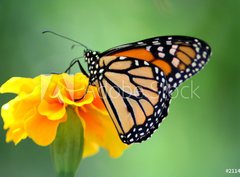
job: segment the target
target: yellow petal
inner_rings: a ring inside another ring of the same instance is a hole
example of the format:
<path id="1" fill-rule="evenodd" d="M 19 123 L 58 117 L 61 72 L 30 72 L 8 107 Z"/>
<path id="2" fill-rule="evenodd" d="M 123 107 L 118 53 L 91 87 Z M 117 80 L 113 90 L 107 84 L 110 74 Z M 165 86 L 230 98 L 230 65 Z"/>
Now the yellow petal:
<path id="1" fill-rule="evenodd" d="M 51 103 L 47 102 L 46 100 L 42 100 L 39 105 L 38 107 L 38 111 L 41 115 L 45 116 L 50 120 L 57 120 L 62 119 L 62 116 L 63 118 L 66 112 L 65 107 L 65 105 L 64 104 L 59 102 Z"/>
<path id="2" fill-rule="evenodd" d="M 13 111 L 12 106 L 14 104 L 15 100 L 12 100 L 2 106 L 1 111 L 1 115 L 3 119 L 4 125 L 4 129 L 8 129 L 14 122 L 14 119 L 12 111 Z"/>
<path id="3" fill-rule="evenodd" d="M 34 78 L 23 78 L 15 77 L 10 79 L 0 87 L 0 93 L 5 93 L 9 92 L 18 94 L 15 98 L 3 106 L 1 112 L 4 123 L 4 128 L 8 130 L 6 137 L 7 142 L 12 141 L 16 144 L 27 137 L 30 137 L 37 145 L 46 146 L 52 143 L 56 136 L 56 132 L 59 124 L 60 123 L 66 120 L 66 107 L 69 106 L 75 107 L 84 127 L 84 157 L 88 157 L 97 153 L 101 147 L 109 151 L 110 157 L 119 157 L 128 146 L 123 143 L 120 139 L 114 125 L 105 108 L 98 94 L 97 88 L 89 85 L 87 94 L 85 94 L 88 84 L 88 78 L 80 73 L 74 75 L 70 75 L 63 73 L 65 74 L 51 75 L 41 75 Z"/>
<path id="4" fill-rule="evenodd" d="M 28 136 L 37 144 L 42 146 L 46 146 L 52 143 L 56 136 L 57 126 L 58 128 L 59 123 L 66 120 L 66 117 L 63 117 L 62 119 L 54 121 L 53 120 L 49 120 L 47 117 L 39 115 L 36 110 L 34 115 L 26 121 L 25 126 Z"/>
<path id="5" fill-rule="evenodd" d="M 87 139 L 89 138 L 85 138 L 84 141 L 84 147 L 83 158 L 89 157 L 94 155 L 98 153 L 100 148 L 98 143 L 97 143 L 93 141 Z"/>
<path id="6" fill-rule="evenodd" d="M 23 125 L 20 126 L 22 127 L 14 128 L 9 129 L 6 135 L 6 142 L 8 142 L 13 141 L 16 146 L 21 140 L 22 140 L 26 138 L 27 138 L 27 134 L 24 128 L 23 129 Z"/>
<path id="7" fill-rule="evenodd" d="M 0 91 L 0 93 L 13 93 L 17 94 L 22 93 L 29 93 L 34 89 L 35 85 L 34 80 L 31 78 L 14 77 L 11 78 L 1 86 Z"/>
<path id="8" fill-rule="evenodd" d="M 80 107 L 85 104 L 89 104 L 93 101 L 94 97 L 94 96 L 91 91 L 91 85 L 89 88 L 87 94 L 85 93 L 87 90 L 88 82 L 88 78 L 82 74 L 76 74 L 75 76 L 63 75 L 63 79 L 60 80 L 61 90 L 61 98 L 63 101 L 64 102 L 70 105 L 72 105 Z"/>
<path id="9" fill-rule="evenodd" d="M 86 147 L 84 151 L 84 155 L 82 156 L 87 157 L 89 153 L 90 155 L 92 152 L 87 151 L 94 148 L 97 149 L 94 146 L 98 145 L 98 147 L 102 147 L 107 150 L 109 151 L 109 155 L 112 157 L 119 157 L 122 153 L 127 147 L 120 139 L 113 123 L 111 119 L 107 113 L 106 115 L 106 110 L 104 111 L 100 111 L 95 107 L 92 105 L 85 105 L 84 107 L 85 109 L 80 108 L 79 107 L 78 112 L 81 118 L 85 123 L 84 136 L 85 134 L 85 141 L 89 142 Z"/>
<path id="10" fill-rule="evenodd" d="M 4 129 L 9 129 L 6 135 L 6 141 L 8 142 L 12 141 L 16 144 L 20 142 L 21 140 L 26 138 L 27 136 L 27 134 L 24 127 L 24 121 L 32 114 L 34 105 L 34 101 L 30 99 L 27 97 L 19 97 L 20 96 L 17 97 L 6 104 L 2 107 L 1 113 L 4 123 Z M 27 99 L 29 100 L 26 102 L 30 104 L 25 104 Z"/>
<path id="11" fill-rule="evenodd" d="M 65 96 L 65 97 L 62 98 L 65 103 L 71 105 L 73 105 L 79 107 L 84 106 L 82 105 L 93 103 L 91 102 L 95 99 L 94 98 L 92 94 L 87 94 L 83 97 L 82 98 L 80 97 L 70 98 Z M 77 99 L 81 99 L 79 100 L 74 100 L 75 98 Z M 83 96 L 83 94 L 81 95 Z"/>
<path id="12" fill-rule="evenodd" d="M 33 109 L 30 109 L 26 111 L 22 112 L 21 111 L 22 115 L 18 114 L 21 117 L 16 117 L 14 116 L 15 112 L 14 111 L 18 108 L 14 109 L 17 104 L 19 103 L 18 100 L 14 99 L 9 103 L 5 104 L 2 108 L 2 115 L 4 122 L 4 127 L 5 129 L 9 128 L 9 129 L 6 135 L 6 141 L 8 142 L 12 141 L 16 144 L 20 143 L 19 142 L 27 137 L 27 134 L 24 127 L 24 123 L 25 119 L 29 117 L 33 113 Z"/>
<path id="13" fill-rule="evenodd" d="M 57 84 L 59 76 L 57 75 L 42 75 L 34 79 L 36 80 L 34 81 L 38 82 L 39 92 L 39 97 L 42 99 L 40 100 L 44 99 L 48 101 L 49 102 L 55 102 L 55 98 L 56 100 L 60 91 L 60 89 L 58 85 Z"/>

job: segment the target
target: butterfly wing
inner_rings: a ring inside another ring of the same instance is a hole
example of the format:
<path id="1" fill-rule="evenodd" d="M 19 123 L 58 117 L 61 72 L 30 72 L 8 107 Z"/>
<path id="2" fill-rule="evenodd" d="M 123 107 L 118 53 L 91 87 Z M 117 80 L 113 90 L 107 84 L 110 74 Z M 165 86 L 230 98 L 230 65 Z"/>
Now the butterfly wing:
<path id="1" fill-rule="evenodd" d="M 211 53 L 210 47 L 202 40 L 190 37 L 180 36 L 166 36 L 164 37 L 157 37 L 144 40 L 133 43 L 125 44 L 108 50 L 100 54 L 99 65 L 100 69 L 97 73 L 97 77 L 96 84 L 99 88 L 99 92 L 110 115 L 123 142 L 129 144 L 135 142 L 140 142 L 150 137 L 153 132 L 165 116 L 167 116 L 169 103 L 171 97 L 171 93 L 176 89 L 178 85 L 198 72 L 207 62 Z"/>
<path id="2" fill-rule="evenodd" d="M 164 36 L 162 37 L 158 37 L 147 39 L 140 41 L 132 43 L 122 45 L 108 50 L 102 53 L 103 56 L 121 56 L 137 58 L 148 62 L 155 65 L 163 71 L 166 77 L 168 84 L 169 88 L 169 92 L 172 93 L 181 83 L 195 74 L 202 69 L 209 59 L 211 52 L 209 45 L 205 42 L 199 39 L 191 37 L 181 36 Z"/>
<path id="3" fill-rule="evenodd" d="M 158 126 L 162 119 L 166 116 L 170 98 L 168 91 L 166 78 L 163 71 L 156 66 L 146 61 L 140 60 L 135 58 L 127 57 L 105 56 L 100 59 L 99 65 L 101 69 L 99 71 L 97 85 L 99 89 L 99 92 L 106 107 L 113 121 L 121 139 L 125 143 L 129 144 L 135 142 L 140 142 L 148 138 Z"/>

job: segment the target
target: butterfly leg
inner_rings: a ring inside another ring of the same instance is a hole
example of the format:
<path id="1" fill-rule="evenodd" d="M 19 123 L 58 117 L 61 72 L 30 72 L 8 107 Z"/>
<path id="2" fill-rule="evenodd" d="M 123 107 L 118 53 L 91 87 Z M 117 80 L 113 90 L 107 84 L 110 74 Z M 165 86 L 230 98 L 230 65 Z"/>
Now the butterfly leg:
<path id="1" fill-rule="evenodd" d="M 76 64 L 78 64 L 80 70 L 85 76 L 89 78 L 89 74 L 85 71 L 81 64 L 79 60 L 79 58 L 82 58 L 80 57 L 73 59 L 70 63 L 69 67 L 65 70 L 65 73 L 70 73 L 72 67 Z M 88 84 L 88 85 L 85 92 L 81 98 L 73 100 L 75 101 L 79 101 L 84 98 L 87 93 L 88 89 L 90 84 Z"/>
<path id="2" fill-rule="evenodd" d="M 86 95 L 88 91 L 90 84 L 88 84 L 86 89 L 85 92 L 81 98 L 75 99 L 73 100 L 76 102 L 82 100 Z"/>
<path id="3" fill-rule="evenodd" d="M 90 77 L 89 76 L 82 66 L 79 60 L 79 56 L 78 58 L 73 59 L 70 63 L 69 67 L 63 72 L 68 73 L 70 73 L 72 67 L 76 64 L 78 64 L 80 70 L 86 77 Z"/>

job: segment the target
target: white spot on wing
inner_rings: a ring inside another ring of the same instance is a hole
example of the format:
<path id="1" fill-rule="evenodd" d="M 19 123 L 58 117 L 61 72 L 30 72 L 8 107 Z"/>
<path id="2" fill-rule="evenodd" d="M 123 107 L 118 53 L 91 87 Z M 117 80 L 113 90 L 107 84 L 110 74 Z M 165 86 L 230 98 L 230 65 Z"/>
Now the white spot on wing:
<path id="1" fill-rule="evenodd" d="M 171 77 L 169 77 L 168 81 L 171 82 L 173 81 L 173 78 Z"/>
<path id="2" fill-rule="evenodd" d="M 120 56 L 119 59 L 122 60 L 126 59 L 126 57 Z"/>
<path id="3" fill-rule="evenodd" d="M 179 59 L 178 59 L 174 57 L 172 61 L 173 66 L 175 66 L 177 68 L 180 62 Z"/>
<path id="4" fill-rule="evenodd" d="M 159 51 L 163 51 L 163 47 L 161 46 L 160 46 L 156 49 Z"/>
<path id="5" fill-rule="evenodd" d="M 165 56 L 165 54 L 161 52 L 159 52 L 158 55 L 160 58 L 164 58 Z"/>
<path id="6" fill-rule="evenodd" d="M 197 59 L 200 59 L 201 57 L 198 53 L 197 55 Z"/>
<path id="7" fill-rule="evenodd" d="M 178 80 L 181 76 L 181 74 L 180 73 L 176 73 L 175 76 Z"/>
<path id="8" fill-rule="evenodd" d="M 139 66 L 139 61 L 137 60 L 135 60 L 135 65 L 138 66 Z"/>
<path id="9" fill-rule="evenodd" d="M 177 49 L 178 45 L 172 45 L 173 50 L 174 49 Z"/>
<path id="10" fill-rule="evenodd" d="M 155 45 L 160 45 L 160 42 L 158 41 L 153 41 L 152 43 Z"/>
<path id="11" fill-rule="evenodd" d="M 203 53 L 203 57 L 206 58 L 207 56 L 207 52 L 204 51 Z"/>
<path id="12" fill-rule="evenodd" d="M 99 73 L 103 73 L 104 69 L 102 67 L 99 71 Z"/>
<path id="13" fill-rule="evenodd" d="M 148 51 L 150 51 L 151 47 L 152 46 L 147 46 L 146 49 Z"/>
<path id="14" fill-rule="evenodd" d="M 173 55 L 175 55 L 176 49 L 170 49 L 169 53 Z"/>
<path id="15" fill-rule="evenodd" d="M 146 65 L 148 65 L 150 64 L 146 61 L 144 61 L 145 66 Z"/>
<path id="16" fill-rule="evenodd" d="M 131 135 L 131 134 L 130 132 L 127 136 L 128 139 Z"/>
<path id="17" fill-rule="evenodd" d="M 172 45 L 172 41 L 166 41 L 167 46 L 168 45 Z"/>

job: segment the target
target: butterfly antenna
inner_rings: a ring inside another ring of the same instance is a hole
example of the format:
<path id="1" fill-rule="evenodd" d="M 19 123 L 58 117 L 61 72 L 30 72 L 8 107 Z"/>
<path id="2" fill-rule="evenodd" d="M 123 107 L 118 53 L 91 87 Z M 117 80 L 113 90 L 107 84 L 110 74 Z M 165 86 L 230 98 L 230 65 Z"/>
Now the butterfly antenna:
<path id="1" fill-rule="evenodd" d="M 50 33 L 65 39 L 69 40 L 78 44 L 86 49 L 88 49 L 88 47 L 81 43 L 77 41 L 62 35 L 54 32 L 52 31 L 46 30 L 48 31 L 44 31 L 41 33 L 45 34 L 46 33 Z"/>
<path id="2" fill-rule="evenodd" d="M 79 44 L 73 44 L 71 47 L 71 49 L 73 49 L 77 46 L 79 46 Z"/>

